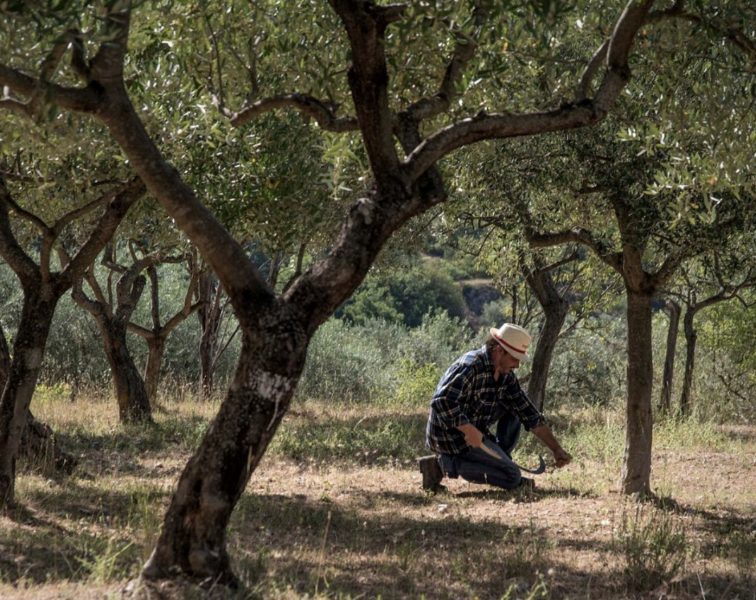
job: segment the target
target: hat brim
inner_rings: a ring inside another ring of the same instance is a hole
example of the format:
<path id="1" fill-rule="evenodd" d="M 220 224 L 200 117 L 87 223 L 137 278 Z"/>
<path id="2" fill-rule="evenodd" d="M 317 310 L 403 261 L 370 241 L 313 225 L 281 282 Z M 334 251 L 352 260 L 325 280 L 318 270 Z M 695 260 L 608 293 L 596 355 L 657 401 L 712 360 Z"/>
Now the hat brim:
<path id="1" fill-rule="evenodd" d="M 509 354 L 515 358 L 522 361 L 528 359 L 527 353 L 527 349 L 523 350 L 515 347 L 508 343 L 500 337 L 496 328 L 490 328 L 489 331 L 490 334 L 497 343 Z"/>

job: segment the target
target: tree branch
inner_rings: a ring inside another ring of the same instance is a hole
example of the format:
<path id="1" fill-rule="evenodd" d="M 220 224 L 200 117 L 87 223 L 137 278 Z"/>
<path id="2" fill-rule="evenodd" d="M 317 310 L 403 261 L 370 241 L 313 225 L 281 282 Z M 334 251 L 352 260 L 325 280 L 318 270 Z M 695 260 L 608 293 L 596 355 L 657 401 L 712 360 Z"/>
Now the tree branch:
<path id="1" fill-rule="evenodd" d="M 145 192 L 145 186 L 139 178 L 135 177 L 118 189 L 106 193 L 103 201 L 107 206 L 91 233 L 89 237 L 76 254 L 68 263 L 61 274 L 61 280 L 69 286 L 75 279 L 80 279 L 86 268 L 91 265 L 113 235 L 118 226 L 130 208 Z"/>
<path id="2" fill-rule="evenodd" d="M 359 129 L 358 120 L 353 117 L 336 117 L 336 108 L 309 95 L 297 93 L 292 93 L 259 100 L 235 113 L 224 110 L 216 101 L 216 106 L 229 118 L 232 125 L 236 127 L 240 127 L 262 114 L 274 110 L 284 108 L 293 108 L 307 115 L 315 120 L 322 129 L 337 132 L 355 131 Z"/>
<path id="3" fill-rule="evenodd" d="M 526 227 L 525 236 L 532 248 L 551 247 L 571 242 L 581 244 L 589 248 L 604 262 L 618 272 L 622 273 L 622 254 L 610 251 L 601 241 L 594 237 L 590 231 L 580 228 L 558 232 L 544 233 L 538 233 Z"/>
<path id="4" fill-rule="evenodd" d="M 391 188 L 395 186 L 399 177 L 399 159 L 394 145 L 393 134 L 394 116 L 389 106 L 388 91 L 389 78 L 385 52 L 385 31 L 388 24 L 400 18 L 405 7 L 399 5 L 378 6 L 372 2 L 354 2 L 350 0 L 330 0 L 331 5 L 344 24 L 350 42 L 352 63 L 348 71 L 348 79 L 362 136 L 378 188 Z"/>
<path id="5" fill-rule="evenodd" d="M 84 88 L 70 88 L 43 81 L 27 75 L 16 69 L 0 64 L 0 84 L 12 91 L 17 95 L 31 99 L 25 103 L 13 99 L 10 104 L 0 102 L 0 107 L 9 108 L 15 112 L 26 110 L 28 117 L 35 109 L 35 105 L 31 101 L 37 94 L 41 94 L 55 104 L 69 110 L 86 113 L 91 113 L 97 110 L 102 101 L 98 89 L 94 86 L 90 85 Z M 22 110 L 19 104 L 28 107 Z"/>
<path id="6" fill-rule="evenodd" d="M 5 184 L 4 178 L 0 175 L 0 254 L 20 279 L 24 287 L 31 285 L 39 279 L 39 272 L 36 264 L 24 251 L 16 239 L 10 226 L 9 211 L 9 206 L 14 205 L 11 195 Z"/>
<path id="7" fill-rule="evenodd" d="M 404 173 L 412 182 L 444 156 L 455 149 L 486 139 L 517 137 L 588 126 L 603 120 L 629 79 L 628 56 L 635 36 L 655 0 L 630 0 L 617 22 L 606 50 L 607 64 L 601 84 L 592 100 L 579 98 L 574 102 L 565 104 L 555 110 L 525 114 L 488 114 L 481 112 L 475 117 L 466 119 L 442 129 L 430 136 L 405 159 L 402 166 Z M 589 81 L 584 73 L 582 86 L 587 87 Z"/>
<path id="8" fill-rule="evenodd" d="M 448 64 L 438 92 L 433 97 L 420 99 L 411 105 L 403 112 L 410 118 L 416 121 L 420 121 L 437 116 L 448 109 L 452 101 L 458 94 L 456 86 L 461 79 L 464 69 L 475 54 L 477 44 L 475 40 L 458 30 L 455 35 L 457 41 L 452 57 Z M 476 6 L 475 13 L 475 21 L 479 22 L 484 11 Z"/>

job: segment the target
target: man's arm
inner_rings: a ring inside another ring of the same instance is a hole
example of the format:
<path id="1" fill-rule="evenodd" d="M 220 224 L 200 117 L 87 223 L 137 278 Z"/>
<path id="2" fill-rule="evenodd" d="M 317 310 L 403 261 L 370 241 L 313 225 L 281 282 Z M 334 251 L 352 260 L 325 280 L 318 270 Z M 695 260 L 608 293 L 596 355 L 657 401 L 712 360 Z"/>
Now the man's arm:
<path id="1" fill-rule="evenodd" d="M 555 461 L 556 467 L 562 467 L 570 463 L 572 458 L 561 446 L 549 428 L 547 424 L 541 424 L 531 429 L 531 432 L 552 451 Z"/>
<path id="2" fill-rule="evenodd" d="M 466 423 L 456 426 L 458 430 L 462 431 L 465 437 L 465 442 L 470 446 L 476 448 L 481 447 L 483 442 L 483 435 L 481 431 L 471 423 Z"/>

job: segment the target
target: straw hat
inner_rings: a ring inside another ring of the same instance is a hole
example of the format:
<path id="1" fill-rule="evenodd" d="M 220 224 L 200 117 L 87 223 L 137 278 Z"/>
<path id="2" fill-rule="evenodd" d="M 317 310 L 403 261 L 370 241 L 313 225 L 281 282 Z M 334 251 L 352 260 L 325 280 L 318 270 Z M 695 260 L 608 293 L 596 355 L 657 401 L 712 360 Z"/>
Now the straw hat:
<path id="1" fill-rule="evenodd" d="M 494 328 L 490 328 L 489 332 L 496 342 L 506 350 L 511 355 L 519 360 L 524 360 L 527 356 L 527 351 L 532 339 L 528 332 L 523 328 L 513 324 L 505 323 L 498 329 Z"/>

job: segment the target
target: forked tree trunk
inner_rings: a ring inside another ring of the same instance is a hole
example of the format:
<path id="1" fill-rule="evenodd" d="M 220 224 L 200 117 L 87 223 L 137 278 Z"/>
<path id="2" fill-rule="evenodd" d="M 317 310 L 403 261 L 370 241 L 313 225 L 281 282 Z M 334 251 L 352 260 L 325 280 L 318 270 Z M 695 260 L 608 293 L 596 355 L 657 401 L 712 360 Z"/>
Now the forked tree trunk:
<path id="1" fill-rule="evenodd" d="M 681 308 L 679 304 L 671 300 L 667 300 L 666 305 L 669 312 L 669 324 L 667 336 L 662 386 L 660 401 L 659 406 L 660 411 L 667 414 L 671 413 L 671 402 L 673 382 L 675 359 Z"/>
<path id="2" fill-rule="evenodd" d="M 120 277 L 117 286 L 117 305 L 115 309 L 104 302 L 102 291 L 96 294 L 101 300 L 91 300 L 84 294 L 80 281 L 73 286 L 72 296 L 76 303 L 92 315 L 100 331 L 104 349 L 111 371 L 115 395 L 119 410 L 119 418 L 122 423 L 146 423 L 152 421 L 151 407 L 143 379 L 129 351 L 126 340 L 128 324 L 146 283 L 145 277 L 137 274 L 145 267 L 136 263 Z M 86 277 L 90 287 L 99 289 L 99 285 L 90 270 Z"/>
<path id="3" fill-rule="evenodd" d="M 625 451 L 622 472 L 622 492 L 627 495 L 637 493 L 644 497 L 651 494 L 650 480 L 652 440 L 652 406 L 651 402 L 653 377 L 652 348 L 652 314 L 651 310 L 652 294 L 627 289 L 627 349 L 628 355 L 627 378 L 626 436 Z"/>
<path id="4" fill-rule="evenodd" d="M 554 301 L 543 305 L 545 320 L 544 325 L 540 333 L 533 358 L 528 385 L 528 395 L 540 411 L 544 409 L 546 386 L 550 367 L 557 342 L 569 309 L 569 303 L 561 297 Z"/>
<path id="5" fill-rule="evenodd" d="M 284 324 L 283 328 L 270 329 L 254 341 L 244 334 L 236 373 L 218 413 L 196 452 L 185 467 L 166 515 L 157 545 L 143 571 L 145 578 L 154 579 L 168 576 L 177 569 L 200 577 L 210 577 L 221 583 L 233 583 L 235 578 L 230 567 L 226 546 L 226 530 L 231 514 L 249 479 L 265 451 L 287 409 L 304 362 L 306 347 L 304 333 Z M 299 335 L 284 334 L 287 329 Z"/>
<path id="6" fill-rule="evenodd" d="M 685 415 L 690 414 L 691 409 L 692 383 L 695 364 L 695 356 L 697 340 L 697 332 L 694 326 L 694 319 L 696 311 L 689 307 L 684 318 L 684 331 L 686 343 L 686 356 L 682 388 L 680 400 L 680 414 Z"/>
<path id="7" fill-rule="evenodd" d="M 16 461 L 18 456 L 29 412 L 29 408 L 38 377 L 55 308 L 58 298 L 48 289 L 42 287 L 36 291 L 25 290 L 23 306 L 19 326 L 13 348 L 13 359 L 8 377 L 0 401 L 0 506 L 6 506 L 14 503 Z"/>

